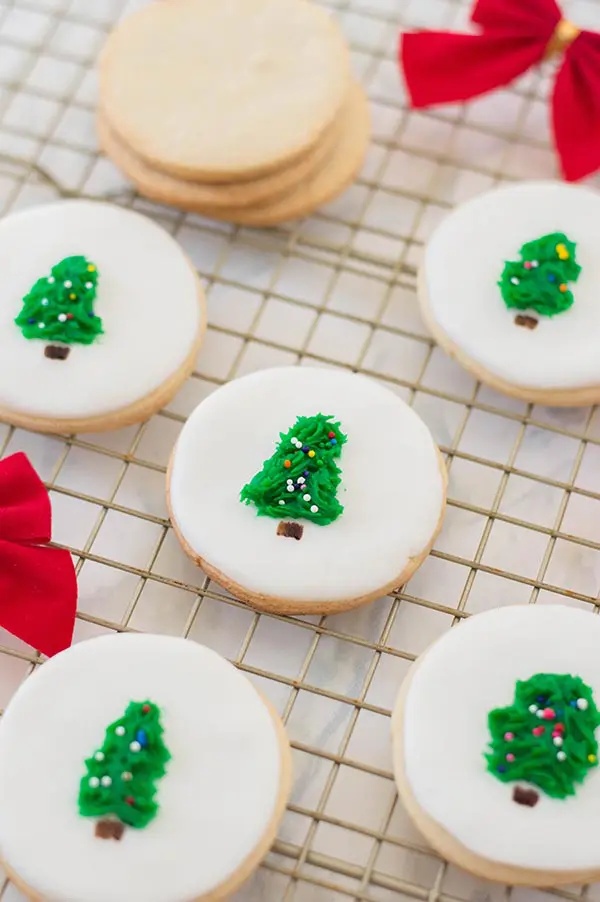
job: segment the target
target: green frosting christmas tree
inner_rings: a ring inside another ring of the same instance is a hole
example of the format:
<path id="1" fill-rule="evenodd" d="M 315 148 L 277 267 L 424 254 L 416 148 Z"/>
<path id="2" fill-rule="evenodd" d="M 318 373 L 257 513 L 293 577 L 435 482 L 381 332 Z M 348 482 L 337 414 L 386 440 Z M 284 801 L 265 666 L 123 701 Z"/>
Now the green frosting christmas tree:
<path id="1" fill-rule="evenodd" d="M 550 797 L 563 799 L 574 794 L 577 784 L 582 783 L 590 769 L 597 766 L 598 748 L 595 732 L 600 723 L 600 716 L 590 689 L 579 676 L 540 673 L 516 684 L 513 704 L 507 707 L 494 709 L 488 714 L 488 724 L 491 737 L 489 748 L 485 755 L 489 771 L 503 782 L 525 781 L 538 787 Z M 537 793 L 529 791 L 518 793 L 516 789 L 513 798 L 522 804 L 533 805 L 538 801 Z M 529 797 L 529 802 L 517 796 Z"/>
<path id="2" fill-rule="evenodd" d="M 45 356 L 56 359 L 65 359 L 69 353 L 68 345 L 72 343 L 90 344 L 103 332 L 102 321 L 95 313 L 93 307 L 96 296 L 98 274 L 96 266 L 83 256 L 66 257 L 52 268 L 50 276 L 38 279 L 29 292 L 23 299 L 23 308 L 15 320 L 26 339 L 39 339 L 49 342 L 61 342 L 61 347 L 47 345 Z"/>
<path id="3" fill-rule="evenodd" d="M 79 796 L 79 810 L 82 816 L 100 818 L 96 826 L 96 837 L 120 839 L 126 827 L 143 828 L 155 817 L 159 807 L 155 799 L 157 780 L 164 776 L 170 755 L 162 739 L 163 729 L 161 725 L 159 708 L 150 701 L 140 702 L 132 701 L 121 718 L 108 726 L 102 746 L 85 763 L 87 773 L 81 780 Z"/>
<path id="4" fill-rule="evenodd" d="M 280 440 L 272 457 L 263 463 L 263 467 L 241 491 L 241 500 L 256 507 L 258 514 L 277 518 L 304 519 L 320 525 L 332 523 L 342 512 L 343 508 L 335 495 L 341 480 L 341 472 L 336 462 L 347 439 L 338 422 L 334 422 L 333 417 L 320 414 L 314 416 L 298 417 L 295 424 L 285 433 L 280 433 Z M 301 535 L 293 531 L 279 533 L 299 539 Z"/>
<path id="5" fill-rule="evenodd" d="M 568 283 L 577 281 L 581 268 L 576 261 L 576 244 L 568 239 L 563 233 L 552 233 L 523 245 L 520 250 L 520 260 L 506 262 L 498 285 L 507 308 L 532 311 L 545 316 L 553 316 L 567 310 L 573 305 L 574 298 Z"/>

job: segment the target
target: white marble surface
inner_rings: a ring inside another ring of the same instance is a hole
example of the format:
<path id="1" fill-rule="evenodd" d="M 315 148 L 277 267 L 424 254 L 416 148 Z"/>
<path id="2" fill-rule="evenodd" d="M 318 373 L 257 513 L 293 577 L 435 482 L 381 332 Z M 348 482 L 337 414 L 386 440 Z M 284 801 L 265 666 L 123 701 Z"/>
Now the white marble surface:
<path id="1" fill-rule="evenodd" d="M 413 829 L 393 790 L 388 736 L 390 707 L 411 660 L 455 622 L 455 612 L 473 613 L 504 604 L 572 604 L 592 610 L 600 591 L 600 415 L 590 410 L 531 409 L 480 386 L 430 343 L 416 308 L 414 274 L 424 240 L 446 209 L 504 178 L 553 177 L 555 166 L 545 127 L 547 77 L 528 76 L 514 88 L 475 102 L 463 113 L 458 107 L 408 114 L 395 61 L 395 45 L 400 24 L 461 28 L 466 22 L 469 4 L 451 0 L 327 0 L 351 41 L 354 67 L 371 97 L 374 139 L 362 176 L 342 197 L 306 221 L 267 233 L 240 230 L 131 197 L 119 173 L 95 152 L 93 59 L 111 22 L 140 0 L 0 0 L 0 212 L 55 198 L 56 191 L 25 165 L 33 160 L 69 190 L 101 195 L 117 191 L 122 200 L 155 217 L 177 237 L 208 287 L 209 329 L 193 375 L 166 410 L 143 426 L 70 440 L 38 436 L 0 425 L 0 453 L 25 450 L 51 488 L 56 541 L 71 547 L 79 569 L 80 595 L 76 640 L 122 627 L 182 635 L 209 645 L 244 668 L 286 719 L 295 749 L 296 774 L 292 801 L 269 861 L 236 897 L 244 902 L 319 902 L 459 899 L 468 902 L 500 902 L 506 892 L 442 864 Z M 328 618 L 258 617 L 207 580 L 183 554 L 166 522 L 163 471 L 182 423 L 197 403 L 223 381 L 262 367 L 292 363 L 356 368 L 392 386 L 428 423 L 450 463 L 449 513 L 433 554 L 397 598 L 385 598 L 364 609 Z M 30 671 L 36 654 L 0 631 L 0 708 Z M 569 5 L 571 19 L 600 28 L 600 4 L 582 0 Z M 515 902 L 550 902 L 551 893 L 517 890 Z M 11 884 L 0 885 L 3 902 L 17 902 L 19 894 Z M 586 893 L 600 902 L 599 886 Z M 26 162 L 9 163 L 6 154 Z"/>

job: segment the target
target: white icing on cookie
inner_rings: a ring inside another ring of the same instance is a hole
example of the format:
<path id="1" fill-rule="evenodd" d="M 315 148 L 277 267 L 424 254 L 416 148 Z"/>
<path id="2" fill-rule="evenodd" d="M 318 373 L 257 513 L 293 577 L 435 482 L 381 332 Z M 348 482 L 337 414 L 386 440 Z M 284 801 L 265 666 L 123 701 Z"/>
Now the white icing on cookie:
<path id="1" fill-rule="evenodd" d="M 184 364 L 197 338 L 201 317 L 197 282 L 185 255 L 171 236 L 151 220 L 135 212 L 105 203 L 70 200 L 24 210 L 0 221 L 0 407 L 35 417 L 80 418 L 106 414 L 128 407 L 153 392 Z M 38 279 L 50 275 L 51 268 L 63 258 L 81 254 L 97 266 L 99 276 L 94 311 L 102 320 L 104 332 L 91 345 L 71 344 L 67 360 L 55 360 L 44 357 L 45 345 L 57 343 L 24 338 L 14 319 L 22 310 L 22 300 Z"/>
<path id="2" fill-rule="evenodd" d="M 236 380 L 217 390 L 196 408 L 180 434 L 173 456 L 170 495 L 174 519 L 187 544 L 214 568 L 249 591 L 285 600 L 315 602 L 353 599 L 390 585 L 406 566 L 410 558 L 423 551 L 433 536 L 444 505 L 444 487 L 437 451 L 429 431 L 416 414 L 391 391 L 364 377 L 326 369 L 296 367 L 265 370 Z M 293 426 L 299 415 L 310 416 L 317 414 L 332 415 L 348 438 L 338 461 L 342 480 L 336 494 L 345 511 L 332 523 L 324 527 L 301 519 L 304 530 L 301 542 L 277 536 L 278 518 L 257 515 L 256 507 L 240 503 L 240 492 L 273 454 L 280 434 Z"/>
<path id="3" fill-rule="evenodd" d="M 600 280 L 600 194 L 590 189 L 558 182 L 531 182 L 505 187 L 480 195 L 455 209 L 434 232 L 426 247 L 422 274 L 426 305 L 437 325 L 458 348 L 492 375 L 521 387 L 540 389 L 570 389 L 600 384 L 600 304 L 597 299 Z M 551 317 L 536 315 L 538 326 L 532 330 L 515 325 L 514 318 L 520 311 L 506 307 L 497 284 L 506 260 L 518 260 L 521 245 L 553 232 L 564 232 L 576 245 L 577 261 L 582 267 L 578 280 L 569 285 L 575 301 L 569 310 Z"/>
<path id="4" fill-rule="evenodd" d="M 75 646 L 44 664 L 17 692 L 0 722 L 0 849 L 3 859 L 30 888 L 53 902 L 184 902 L 204 896 L 233 874 L 256 847 L 274 818 L 282 773 L 281 752 L 273 717 L 249 681 L 234 667 L 211 650 L 187 640 L 161 636 L 127 634 L 98 638 Z M 160 708 L 164 742 L 172 756 L 161 779 L 157 781 L 158 814 L 145 829 L 127 828 L 120 841 L 98 839 L 94 834 L 96 819 L 78 814 L 79 782 L 86 772 L 84 762 L 103 742 L 106 728 L 123 713 L 129 701 L 153 700 Z"/>
<path id="5" fill-rule="evenodd" d="M 484 757 L 490 738 L 487 721 L 490 710 L 512 704 L 516 680 L 525 680 L 537 673 L 568 673 L 580 676 L 600 701 L 600 619 L 584 611 L 556 605 L 525 605 L 499 609 L 473 617 L 448 631 L 422 658 L 411 673 L 403 710 L 399 707 L 394 714 L 395 767 L 398 772 L 398 750 L 403 749 L 404 777 L 419 808 L 473 853 L 489 861 L 541 871 L 597 871 L 600 867 L 598 824 L 600 808 L 600 768 L 591 768 L 572 798 L 552 799 L 539 790 L 539 800 L 534 808 L 524 807 L 511 800 L 515 783 L 503 783 L 489 772 Z"/>

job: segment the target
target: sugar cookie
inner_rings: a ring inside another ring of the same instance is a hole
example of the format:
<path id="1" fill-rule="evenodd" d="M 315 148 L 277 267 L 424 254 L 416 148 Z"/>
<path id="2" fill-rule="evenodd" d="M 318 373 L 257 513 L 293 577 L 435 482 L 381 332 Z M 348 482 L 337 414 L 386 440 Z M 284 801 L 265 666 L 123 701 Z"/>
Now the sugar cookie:
<path id="1" fill-rule="evenodd" d="M 182 902 L 224 899 L 256 868 L 272 842 L 289 793 L 291 765 L 289 744 L 278 717 L 242 674 L 212 650 L 185 639 L 142 634 L 109 635 L 77 644 L 42 666 L 18 689 L 0 723 L 0 850 L 7 873 L 30 898 L 67 902 Z"/>
<path id="2" fill-rule="evenodd" d="M 436 850 L 455 864 L 484 877 L 505 883 L 544 886 L 596 881 L 600 875 L 600 849 L 597 838 L 600 815 L 600 770 L 598 766 L 598 736 L 600 693 L 600 620 L 587 612 L 558 605 L 536 604 L 501 608 L 472 617 L 448 631 L 413 666 L 403 684 L 392 718 L 394 768 L 400 796 L 413 820 Z"/>
<path id="3" fill-rule="evenodd" d="M 505 393 L 532 402 L 553 405 L 587 405 L 600 401 L 600 358 L 596 350 L 600 332 L 600 307 L 597 302 L 597 285 L 600 272 L 600 194 L 588 188 L 556 182 L 532 182 L 503 187 L 478 196 L 455 209 L 436 230 L 427 244 L 419 276 L 419 294 L 425 321 L 443 348 L 480 380 Z"/>
<path id="4" fill-rule="evenodd" d="M 246 207 L 251 205 L 268 203 L 294 188 L 319 168 L 332 152 L 340 133 L 342 116 L 328 128 L 325 134 L 313 148 L 290 167 L 280 169 L 251 181 L 224 183 L 204 183 L 180 179 L 148 165 L 143 159 L 124 144 L 112 129 L 106 118 L 101 113 L 96 124 L 101 147 L 117 167 L 123 171 L 141 194 L 155 201 L 201 212 L 208 208 Z"/>
<path id="5" fill-rule="evenodd" d="M 173 526 L 185 550 L 210 576 L 256 608 L 286 612 L 334 612 L 364 604 L 403 584 L 427 556 L 441 523 L 445 502 L 445 468 L 427 427 L 397 395 L 372 380 L 346 372 L 304 367 L 263 370 L 224 385 L 202 402 L 186 422 L 173 452 L 168 477 L 168 500 Z"/>
<path id="6" fill-rule="evenodd" d="M 47 432 L 95 431 L 118 427 L 144 419 L 168 402 L 193 368 L 205 324 L 204 294 L 196 274 L 177 243 L 158 225 L 138 213 L 104 203 L 70 200 L 28 209 L 3 219 L 0 225 L 0 375 L 0 418 L 16 425 Z"/>
<path id="7" fill-rule="evenodd" d="M 172 0 L 168 3 L 155 2 L 123 20 L 110 35 L 100 58 L 100 107 L 122 141 L 154 167 L 184 178 L 201 181 L 231 181 L 252 178 L 292 163 L 315 145 L 341 109 L 349 82 L 349 52 L 337 24 L 324 10 L 307 0 Z"/>

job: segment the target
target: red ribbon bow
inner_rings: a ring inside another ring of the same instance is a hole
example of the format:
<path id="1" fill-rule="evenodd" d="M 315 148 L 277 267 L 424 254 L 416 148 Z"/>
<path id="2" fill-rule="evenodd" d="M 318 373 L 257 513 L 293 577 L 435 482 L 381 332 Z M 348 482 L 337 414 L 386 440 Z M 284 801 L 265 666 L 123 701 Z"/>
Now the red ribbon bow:
<path id="1" fill-rule="evenodd" d="M 471 20 L 482 28 L 481 33 L 472 35 L 443 32 L 407 33 L 401 36 L 400 57 L 412 105 L 418 107 L 464 101 L 508 84 L 544 58 L 550 52 L 562 52 L 562 63 L 557 71 L 552 94 L 552 122 L 555 142 L 565 179 L 572 181 L 585 177 L 600 168 L 600 35 L 570 27 L 571 35 L 565 40 L 561 40 L 561 27 L 567 25 L 555 0 L 477 0 L 471 15 Z"/>
<path id="2" fill-rule="evenodd" d="M 25 454 L 18 453 L 0 461 L 0 626 L 49 657 L 70 646 L 74 627 L 77 596 L 77 585 L 74 566 L 69 551 L 47 546 L 51 538 L 51 508 L 48 493 Z"/>

